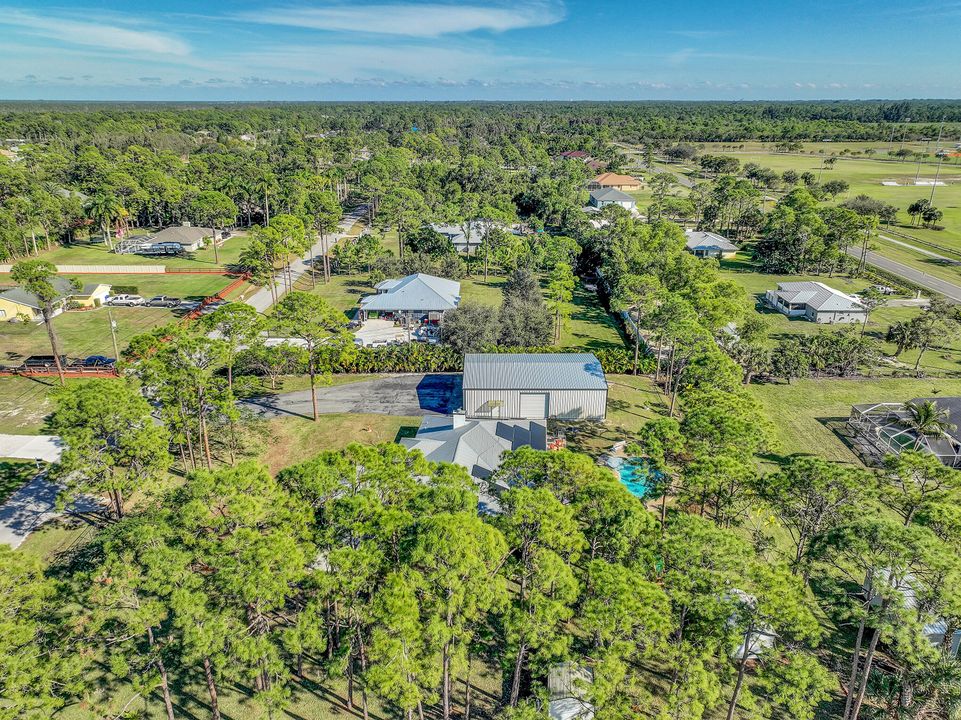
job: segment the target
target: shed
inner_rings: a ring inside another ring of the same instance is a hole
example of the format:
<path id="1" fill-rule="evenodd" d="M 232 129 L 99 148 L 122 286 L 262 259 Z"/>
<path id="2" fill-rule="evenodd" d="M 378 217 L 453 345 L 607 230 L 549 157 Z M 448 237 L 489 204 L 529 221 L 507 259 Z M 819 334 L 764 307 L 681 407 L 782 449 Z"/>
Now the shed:
<path id="1" fill-rule="evenodd" d="M 552 418 L 574 420 L 603 420 L 606 415 L 608 384 L 601 364 L 595 355 L 586 353 L 547 354 L 469 354 L 465 356 L 463 384 L 464 409 L 468 418 L 507 419 L 539 419 Z"/>

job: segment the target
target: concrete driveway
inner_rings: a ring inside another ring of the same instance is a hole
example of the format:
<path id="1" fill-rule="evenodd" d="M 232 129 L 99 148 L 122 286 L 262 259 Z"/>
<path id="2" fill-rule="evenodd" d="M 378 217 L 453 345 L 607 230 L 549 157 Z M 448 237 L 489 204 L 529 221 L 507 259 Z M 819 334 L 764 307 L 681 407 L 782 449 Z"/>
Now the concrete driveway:
<path id="1" fill-rule="evenodd" d="M 363 346 L 369 346 L 397 341 L 408 342 L 408 333 L 405 328 L 395 325 L 392 320 L 376 319 L 370 319 L 354 332 L 354 337 L 362 342 Z"/>
<path id="2" fill-rule="evenodd" d="M 63 514 L 56 506 L 57 497 L 61 489 L 59 484 L 47 480 L 45 474 L 39 474 L 12 495 L 0 508 L 0 544 L 8 544 L 14 549 L 18 548 L 29 535 L 41 525 Z M 102 511 L 102 507 L 96 498 L 81 497 L 66 509 L 66 513 L 85 513 Z"/>
<path id="3" fill-rule="evenodd" d="M 462 406 L 462 374 L 405 374 L 329 387 L 318 387 L 318 411 L 323 414 L 348 413 L 408 416 L 421 416 L 435 414 L 449 414 Z M 288 415 L 312 418 L 312 408 L 310 390 L 251 399 L 240 402 L 239 406 L 261 417 L 276 417 Z"/>

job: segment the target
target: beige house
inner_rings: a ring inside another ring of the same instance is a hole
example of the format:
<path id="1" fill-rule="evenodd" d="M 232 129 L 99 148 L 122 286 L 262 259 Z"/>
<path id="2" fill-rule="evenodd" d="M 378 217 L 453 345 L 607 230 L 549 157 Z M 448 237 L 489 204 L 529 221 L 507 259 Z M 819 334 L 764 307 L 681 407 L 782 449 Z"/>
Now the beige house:
<path id="1" fill-rule="evenodd" d="M 87 284 L 78 289 L 66 278 L 57 277 L 51 281 L 59 296 L 54 303 L 54 313 L 58 314 L 71 304 L 91 308 L 103 305 L 112 288 L 109 284 L 93 283 Z M 0 293 L 0 320 L 9 321 L 24 317 L 32 321 L 42 321 L 41 304 L 37 296 L 21 288 L 13 288 Z"/>
<path id="2" fill-rule="evenodd" d="M 636 178 L 632 176 L 619 174 L 610 172 L 606 172 L 599 175 L 590 182 L 589 189 L 606 188 L 611 188 L 622 191 L 635 191 L 641 189 L 641 182 Z"/>

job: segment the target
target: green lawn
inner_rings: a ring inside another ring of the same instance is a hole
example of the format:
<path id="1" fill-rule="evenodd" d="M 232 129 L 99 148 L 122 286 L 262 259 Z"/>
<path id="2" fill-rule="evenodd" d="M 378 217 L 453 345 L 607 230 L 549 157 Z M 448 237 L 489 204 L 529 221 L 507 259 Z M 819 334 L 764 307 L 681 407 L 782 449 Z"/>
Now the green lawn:
<path id="1" fill-rule="evenodd" d="M 218 274 L 194 274 L 164 273 L 162 274 L 86 274 L 74 275 L 70 274 L 63 276 L 77 280 L 82 284 L 100 283 L 118 286 L 136 287 L 136 293 L 148 298 L 155 295 L 163 294 L 188 299 L 199 300 L 216 293 L 232 282 L 233 278 Z M 7 287 L 16 286 L 9 273 L 0 273 L 0 286 Z"/>
<path id="2" fill-rule="evenodd" d="M 611 374 L 607 376 L 609 384 L 607 414 L 605 423 L 571 423 L 560 421 L 552 421 L 552 427 L 565 426 L 569 449 L 595 456 L 607 451 L 614 443 L 634 437 L 647 421 L 666 415 L 668 411 L 667 402 L 663 393 L 648 376 L 619 375 Z"/>
<path id="3" fill-rule="evenodd" d="M 218 249 L 219 263 L 215 262 L 213 247 L 209 246 L 180 257 L 170 256 L 151 257 L 134 254 L 118 254 L 111 251 L 103 243 L 93 244 L 81 242 L 68 246 L 59 246 L 49 251 L 41 252 L 40 258 L 56 264 L 159 265 L 177 268 L 190 268 L 205 269 L 215 267 L 226 267 L 238 262 L 240 254 L 249 242 L 250 236 L 243 232 L 227 238 Z"/>
<path id="4" fill-rule="evenodd" d="M 873 402 L 903 402 L 919 397 L 961 395 L 961 379 L 929 379 L 921 380 L 901 378 L 855 379 L 826 378 L 797 380 L 790 384 L 753 384 L 747 389 L 761 404 L 774 426 L 780 446 L 775 453 L 778 457 L 799 454 L 817 455 L 835 461 L 858 463 L 857 458 L 834 430 L 840 428 L 849 416 L 852 405 Z"/>
<path id="5" fill-rule="evenodd" d="M 871 284 L 870 280 L 839 275 L 833 277 L 808 275 L 786 276 L 758 272 L 745 255 L 740 254 L 736 259 L 722 262 L 721 275 L 741 285 L 757 300 L 756 311 L 762 314 L 767 322 L 771 344 L 790 335 L 803 335 L 833 331 L 837 326 L 820 325 L 800 318 L 789 318 L 759 303 L 764 291 L 775 288 L 779 282 L 794 281 L 819 281 L 847 293 L 858 293 Z M 923 311 L 915 307 L 889 307 L 885 306 L 877 309 L 872 313 L 865 332 L 880 342 L 882 351 L 888 356 L 893 356 L 896 349 L 895 345 L 885 341 L 888 328 L 896 322 L 909 320 Z M 945 342 L 926 352 L 922 359 L 922 369 L 929 373 L 942 374 L 961 374 L 961 338 L 950 338 Z M 907 351 L 896 359 L 905 366 L 899 369 L 903 372 L 908 372 L 917 360 L 918 351 Z M 889 372 L 895 369 L 889 365 L 882 365 L 880 372 Z"/>
<path id="6" fill-rule="evenodd" d="M 33 378 L 10 376 L 0 376 L 0 433 L 21 434 L 40 434 L 44 431 L 45 418 L 54 408 L 49 394 L 59 388 L 58 378 Z M 68 384 L 83 382 L 83 380 L 67 380 Z"/>
<path id="7" fill-rule="evenodd" d="M 397 416 L 373 414 L 333 414 L 322 416 L 318 422 L 307 419 L 295 417 L 278 418 L 258 423 L 251 429 L 251 433 L 269 440 L 263 443 L 257 458 L 266 463 L 273 473 L 282 468 L 313 457 L 322 451 L 340 449 L 351 443 L 374 444 L 394 441 L 402 437 L 411 437 L 415 435 L 421 419 L 417 417 Z"/>
<path id="8" fill-rule="evenodd" d="M 154 295 L 165 294 L 193 300 L 198 300 L 217 293 L 231 282 L 231 278 L 220 275 L 157 274 L 153 275 L 81 275 L 82 282 L 102 282 L 117 285 L 133 285 L 141 295 L 148 298 Z M 61 351 L 72 358 L 95 354 L 114 356 L 107 309 L 102 307 L 93 310 L 64 312 L 54 319 L 54 326 L 61 345 Z M 31 354 L 50 354 L 49 339 L 44 324 L 4 322 L 0 327 L 0 364 L 14 364 Z M 137 307 L 114 307 L 109 309 L 117 326 L 117 339 L 121 352 L 132 337 L 156 327 L 179 319 L 181 315 L 169 309 Z"/>
<path id="9" fill-rule="evenodd" d="M 72 358 L 98 354 L 115 357 L 106 307 L 89 311 L 64 313 L 54 318 L 54 326 L 59 342 L 61 352 Z M 3 348 L 0 352 L 0 364 L 15 365 L 31 354 L 51 354 L 48 336 L 44 324 L 24 323 L 4 323 L 0 330 L 3 340 Z M 158 308 L 111 308 L 110 311 L 117 325 L 117 339 L 119 348 L 122 352 L 131 338 L 156 327 L 179 319 L 171 310 Z"/>

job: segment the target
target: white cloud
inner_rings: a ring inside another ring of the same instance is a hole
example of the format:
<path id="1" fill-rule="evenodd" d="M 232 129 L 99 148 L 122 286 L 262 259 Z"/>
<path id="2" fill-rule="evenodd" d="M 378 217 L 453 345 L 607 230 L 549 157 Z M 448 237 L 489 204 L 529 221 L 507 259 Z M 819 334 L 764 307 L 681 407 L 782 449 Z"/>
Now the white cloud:
<path id="1" fill-rule="evenodd" d="M 536 0 L 508 5 L 483 6 L 479 5 L 434 3 L 418 4 L 404 4 L 400 3 L 367 5 L 339 4 L 322 7 L 278 7 L 240 13 L 234 17 L 245 21 L 330 31 L 423 37 L 430 37 L 483 30 L 497 32 L 550 25 L 561 21 L 565 15 L 563 4 L 548 0 Z"/>
<path id="2" fill-rule="evenodd" d="M 127 52 L 146 55 L 185 56 L 190 55 L 190 47 L 180 39 L 169 34 L 98 22 L 90 22 L 64 17 L 42 16 L 7 8 L 0 8 L 0 25 L 14 27 L 25 34 L 53 39 L 69 44 L 95 47 L 102 50 Z"/>

